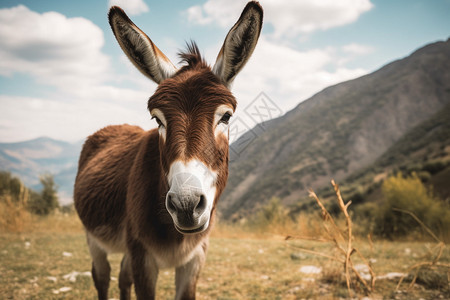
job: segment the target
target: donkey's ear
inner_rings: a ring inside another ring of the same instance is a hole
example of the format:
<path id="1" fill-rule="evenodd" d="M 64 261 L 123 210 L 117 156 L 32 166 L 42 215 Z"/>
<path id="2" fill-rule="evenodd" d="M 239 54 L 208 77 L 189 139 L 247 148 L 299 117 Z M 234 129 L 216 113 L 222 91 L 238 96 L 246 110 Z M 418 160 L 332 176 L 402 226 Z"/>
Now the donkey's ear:
<path id="1" fill-rule="evenodd" d="M 244 66 L 250 57 L 256 45 L 261 31 L 263 18 L 263 10 L 259 3 L 255 1 L 251 1 L 245 7 L 239 19 L 226 36 L 224 43 L 220 51 L 212 71 L 220 78 L 225 85 L 229 86 L 232 82 L 234 78 Z"/>
<path id="2" fill-rule="evenodd" d="M 114 5 L 110 10 L 108 16 L 110 25 L 115 36 L 121 48 L 135 66 L 145 75 L 157 83 L 159 83 L 175 74 L 177 70 L 175 66 L 170 61 L 156 46 L 147 35 L 136 26 L 128 17 L 122 9 Z"/>

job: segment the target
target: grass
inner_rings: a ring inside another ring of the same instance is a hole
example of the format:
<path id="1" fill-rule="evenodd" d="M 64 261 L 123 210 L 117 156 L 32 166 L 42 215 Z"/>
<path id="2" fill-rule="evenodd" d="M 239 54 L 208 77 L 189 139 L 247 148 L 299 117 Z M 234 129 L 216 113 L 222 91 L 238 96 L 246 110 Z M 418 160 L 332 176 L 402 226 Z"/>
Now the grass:
<path id="1" fill-rule="evenodd" d="M 268 233 L 249 232 L 236 226 L 218 224 L 213 232 L 206 265 L 202 272 L 197 288 L 197 299 L 324 299 L 347 298 L 346 278 L 342 275 L 342 266 L 329 259 L 298 251 L 296 246 L 319 252 L 334 251 L 327 243 L 301 240 L 285 241 L 281 236 Z M 47 218 L 33 219 L 33 226 L 21 233 L 0 232 L 0 299 L 96 299 L 96 292 L 90 276 L 77 275 L 75 282 L 63 277 L 75 271 L 81 273 L 90 271 L 90 259 L 82 228 L 76 216 L 53 215 Z M 432 245 L 420 242 L 393 242 L 375 239 L 373 249 L 368 242 L 359 239 L 354 244 L 366 258 L 370 258 L 376 275 L 382 275 L 392 272 L 404 272 L 412 265 L 432 257 Z M 427 278 L 439 278 L 440 284 L 424 284 L 425 280 L 418 280 L 411 290 L 407 290 L 407 284 L 395 293 L 398 280 L 377 280 L 374 292 L 370 295 L 373 299 L 386 298 L 411 299 L 449 298 L 448 279 L 445 272 L 438 274 L 427 274 Z M 161 270 L 157 287 L 157 299 L 172 299 L 174 295 L 174 270 Z M 117 282 L 121 255 L 111 255 L 112 277 L 110 289 L 110 298 L 118 298 L 119 293 Z M 322 268 L 321 274 L 303 274 L 299 269 L 305 266 L 314 266 Z M 450 262 L 449 249 L 445 249 L 440 258 L 442 262 Z M 354 264 L 359 264 L 356 258 Z M 411 278 L 404 280 L 410 282 Z"/>

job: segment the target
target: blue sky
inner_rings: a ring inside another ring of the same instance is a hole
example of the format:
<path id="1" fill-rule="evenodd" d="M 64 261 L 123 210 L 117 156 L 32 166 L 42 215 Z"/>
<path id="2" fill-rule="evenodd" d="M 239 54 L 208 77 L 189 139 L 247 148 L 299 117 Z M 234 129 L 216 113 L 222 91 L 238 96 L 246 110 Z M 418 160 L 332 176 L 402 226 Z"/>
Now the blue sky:
<path id="1" fill-rule="evenodd" d="M 226 34 L 239 16 L 246 2 L 234 0 L 176 1 L 116 0 L 92 1 L 88 0 L 72 1 L 15 1 L 1 0 L 0 5 L 0 142 L 14 142 L 45 136 L 72 142 L 80 140 L 102 127 L 111 124 L 131 123 L 148 129 L 156 126 L 146 110 L 146 101 L 157 86 L 137 72 L 121 51 L 111 32 L 107 20 L 107 10 L 112 3 L 122 6 L 131 18 L 176 65 L 179 59 L 176 54 L 191 39 L 195 40 L 212 66 Z M 248 127 L 255 125 L 242 111 L 263 91 L 284 113 L 327 86 L 367 74 L 396 59 L 403 58 L 423 45 L 450 37 L 450 0 L 270 0 L 260 0 L 265 12 L 265 22 L 259 43 L 252 58 L 236 79 L 232 89 L 239 102 L 237 114 Z"/>

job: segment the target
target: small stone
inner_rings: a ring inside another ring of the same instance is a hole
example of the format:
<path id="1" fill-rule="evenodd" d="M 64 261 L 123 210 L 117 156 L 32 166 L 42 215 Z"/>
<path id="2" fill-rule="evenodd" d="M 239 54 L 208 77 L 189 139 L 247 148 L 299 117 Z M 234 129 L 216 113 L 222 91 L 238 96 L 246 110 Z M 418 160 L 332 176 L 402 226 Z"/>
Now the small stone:
<path id="1" fill-rule="evenodd" d="M 70 287 L 63 287 L 59 289 L 59 292 L 67 292 L 73 289 Z"/>
<path id="2" fill-rule="evenodd" d="M 302 273 L 309 274 L 320 274 L 322 272 L 322 268 L 311 265 L 305 265 L 307 266 L 303 266 L 298 270 Z"/>
<path id="3" fill-rule="evenodd" d="M 406 275 L 406 274 L 398 272 L 391 272 L 384 275 L 377 276 L 376 279 L 386 279 L 390 280 L 399 278 Z M 399 292 L 398 290 L 397 292 Z"/>
<path id="4" fill-rule="evenodd" d="M 294 260 L 303 260 L 307 258 L 305 254 L 301 253 L 291 253 L 290 256 L 291 259 Z"/>

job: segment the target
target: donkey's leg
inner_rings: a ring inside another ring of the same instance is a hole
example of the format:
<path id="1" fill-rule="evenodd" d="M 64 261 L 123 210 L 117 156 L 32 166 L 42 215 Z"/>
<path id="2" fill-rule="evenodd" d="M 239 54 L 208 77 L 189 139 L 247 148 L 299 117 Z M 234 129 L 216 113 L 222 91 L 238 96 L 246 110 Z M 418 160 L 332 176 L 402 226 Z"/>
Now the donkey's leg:
<path id="1" fill-rule="evenodd" d="M 206 260 L 207 242 L 205 242 L 196 249 L 196 252 L 191 260 L 184 265 L 176 268 L 176 300 L 187 299 L 195 299 L 197 281 L 199 277 L 200 272 Z"/>
<path id="2" fill-rule="evenodd" d="M 131 266 L 137 299 L 140 300 L 155 299 L 155 291 L 156 283 L 159 271 L 158 267 L 154 258 L 148 253 L 144 247 L 139 241 L 134 240 L 130 241 L 129 239 L 128 244 L 129 254 L 131 262 Z"/>
<path id="3" fill-rule="evenodd" d="M 127 300 L 131 299 L 131 286 L 133 282 L 133 277 L 131 267 L 131 262 L 130 258 L 128 254 L 125 254 L 123 258 L 121 263 L 121 267 L 119 277 L 120 299 L 121 300 Z"/>
<path id="4" fill-rule="evenodd" d="M 110 272 L 111 270 L 110 265 L 107 259 L 107 254 L 97 243 L 93 238 L 88 235 L 87 238 L 89 248 L 92 259 L 92 275 L 94 282 L 96 288 L 98 293 L 98 300 L 108 300 L 108 291 L 110 279 Z"/>

